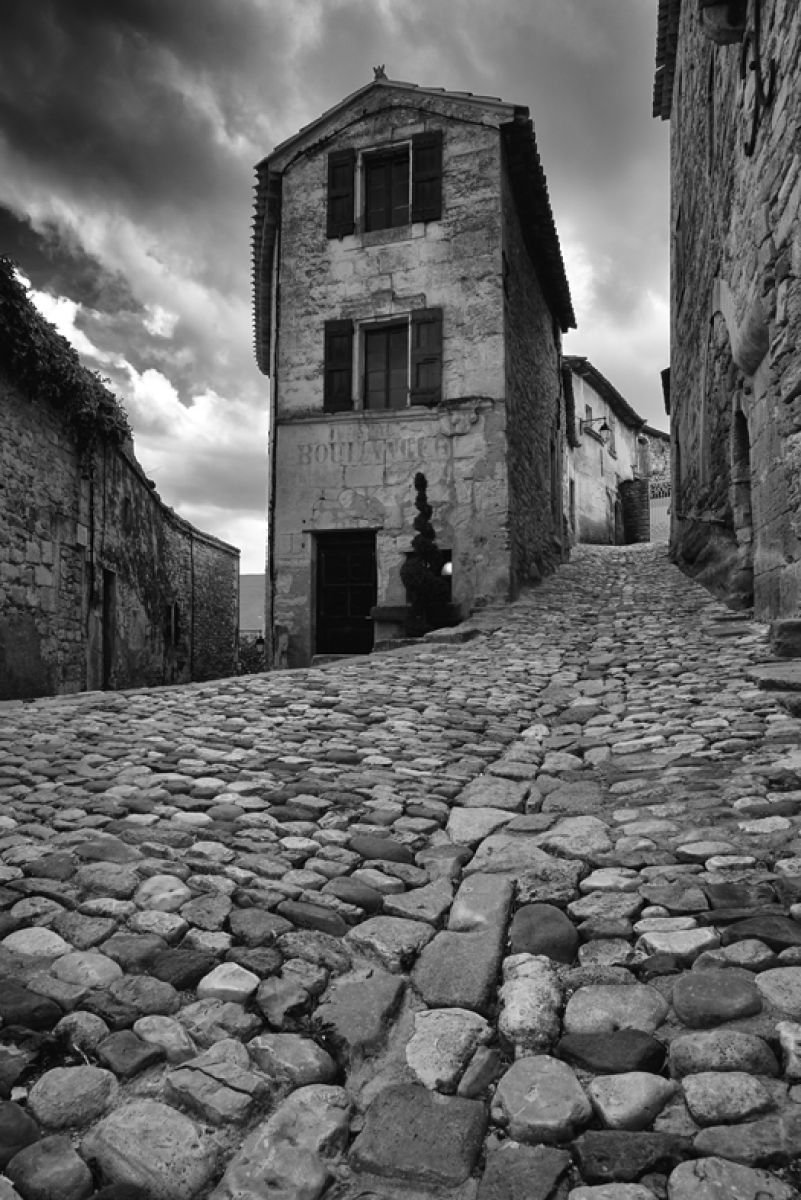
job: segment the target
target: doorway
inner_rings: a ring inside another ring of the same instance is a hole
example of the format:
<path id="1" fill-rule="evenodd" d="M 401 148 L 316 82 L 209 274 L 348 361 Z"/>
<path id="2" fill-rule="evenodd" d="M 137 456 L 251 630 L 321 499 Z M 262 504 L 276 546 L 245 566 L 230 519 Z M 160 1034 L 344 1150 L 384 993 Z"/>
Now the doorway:
<path id="1" fill-rule="evenodd" d="M 102 689 L 108 690 L 115 686 L 113 682 L 116 636 L 116 573 L 110 570 L 103 569 L 102 615 Z"/>
<path id="2" fill-rule="evenodd" d="M 317 534 L 315 654 L 368 654 L 373 648 L 373 623 L 370 613 L 377 600 L 376 553 L 375 533 L 370 530 Z"/>

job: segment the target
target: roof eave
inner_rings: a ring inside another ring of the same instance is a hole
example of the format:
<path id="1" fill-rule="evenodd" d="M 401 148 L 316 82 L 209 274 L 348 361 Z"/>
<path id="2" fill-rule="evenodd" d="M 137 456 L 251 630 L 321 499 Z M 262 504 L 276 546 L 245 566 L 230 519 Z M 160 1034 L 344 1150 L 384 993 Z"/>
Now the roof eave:
<path id="1" fill-rule="evenodd" d="M 528 110 L 518 112 L 513 120 L 501 126 L 508 165 L 527 250 L 537 273 L 544 296 L 563 333 L 576 326 L 576 320 L 548 191 L 545 173 L 538 153 L 533 123 L 528 117 Z"/>
<path id="2" fill-rule="evenodd" d="M 586 380 L 609 406 L 617 417 L 633 428 L 638 430 L 644 427 L 646 423 L 607 378 L 584 356 L 564 356 L 563 363 L 574 373 Z"/>

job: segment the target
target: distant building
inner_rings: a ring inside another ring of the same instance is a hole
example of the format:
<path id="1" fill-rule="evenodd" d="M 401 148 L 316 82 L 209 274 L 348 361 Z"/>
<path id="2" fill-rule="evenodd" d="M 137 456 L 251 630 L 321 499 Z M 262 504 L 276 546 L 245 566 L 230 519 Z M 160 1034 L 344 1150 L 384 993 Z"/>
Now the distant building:
<path id="1" fill-rule="evenodd" d="M 191 527 L 160 500 L 135 458 L 125 413 L 95 375 L 82 366 L 76 352 L 35 310 L 6 260 L 0 260 L 0 645 L 0 699 L 14 699 L 105 688 L 115 689 L 209 679 L 236 672 L 239 550 Z"/>
<path id="2" fill-rule="evenodd" d="M 465 612 L 494 597 L 504 597 L 551 570 L 566 553 L 561 504 L 564 406 L 560 372 L 561 333 L 575 324 L 570 296 L 528 109 L 495 99 L 390 81 L 380 74 L 274 150 L 258 167 L 254 244 L 256 351 L 260 369 L 271 378 L 272 468 L 266 625 L 277 664 L 303 665 L 316 654 L 369 652 L 373 645 L 375 621 L 407 604 L 400 569 L 413 537 L 414 475 L 425 473 L 438 544 L 451 555 L 453 599 Z"/>
<path id="3" fill-rule="evenodd" d="M 630 543 L 650 540 L 650 509 L 651 443 L 668 437 L 649 427 L 617 390 L 586 357 L 565 356 L 563 366 L 567 404 L 567 514 L 572 541 L 608 544 Z"/>
<path id="4" fill-rule="evenodd" d="M 264 633 L 265 602 L 265 575 L 261 574 L 241 574 L 239 580 L 239 629 L 240 637 L 256 638 Z"/>
<path id="5" fill-rule="evenodd" d="M 796 618 L 801 614 L 801 159 L 801 9 L 796 0 L 659 0 L 654 115 L 671 121 L 671 341 L 670 396 L 674 486 L 671 546 L 676 562 L 736 606 L 752 605 L 759 619 Z"/>

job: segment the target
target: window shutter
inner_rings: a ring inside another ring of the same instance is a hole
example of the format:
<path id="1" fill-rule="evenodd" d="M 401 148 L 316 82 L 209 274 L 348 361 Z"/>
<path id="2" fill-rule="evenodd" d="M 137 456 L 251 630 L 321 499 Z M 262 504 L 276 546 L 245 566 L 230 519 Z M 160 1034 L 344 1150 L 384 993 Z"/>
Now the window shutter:
<path id="1" fill-rule="evenodd" d="M 410 390 L 410 404 L 433 406 L 440 402 L 442 397 L 442 310 L 438 308 L 413 311 L 411 319 Z"/>
<path id="2" fill-rule="evenodd" d="M 353 324 L 351 320 L 336 320 L 325 322 L 324 371 L 324 411 L 329 412 L 347 411 L 353 408 L 352 367 Z"/>
<path id="3" fill-rule="evenodd" d="M 442 214 L 442 130 L 434 130 L 416 135 L 412 138 L 412 221 L 427 221 L 440 219 Z"/>
<path id="4" fill-rule="evenodd" d="M 327 238 L 338 238 L 354 232 L 354 200 L 355 152 L 352 148 L 340 151 L 332 152 L 328 155 L 327 224 Z"/>

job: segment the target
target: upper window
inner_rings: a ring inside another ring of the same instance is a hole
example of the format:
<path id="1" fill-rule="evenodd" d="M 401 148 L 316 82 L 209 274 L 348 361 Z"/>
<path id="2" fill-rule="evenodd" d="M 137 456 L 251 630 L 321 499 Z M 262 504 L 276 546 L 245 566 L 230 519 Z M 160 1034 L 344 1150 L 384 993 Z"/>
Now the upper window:
<path id="1" fill-rule="evenodd" d="M 399 150 L 364 156 L 364 227 L 366 231 L 402 226 L 409 223 L 409 157 L 408 146 Z"/>
<path id="2" fill-rule="evenodd" d="M 440 309 L 422 309 L 400 319 L 363 325 L 356 330 L 352 321 L 330 321 L 325 324 L 324 391 L 324 412 L 350 411 L 359 408 L 372 411 L 404 408 L 409 405 L 436 405 L 441 399 L 442 351 L 442 313 Z"/>
<path id="3" fill-rule="evenodd" d="M 442 210 L 442 131 L 434 130 L 413 136 L 410 142 L 363 154 L 358 161 L 353 149 L 331 152 L 328 157 L 327 236 L 331 238 L 352 234 L 356 230 L 357 200 L 361 227 L 365 231 L 403 227 L 410 223 L 440 219 Z M 360 175 L 361 187 L 357 189 L 357 179 Z"/>

